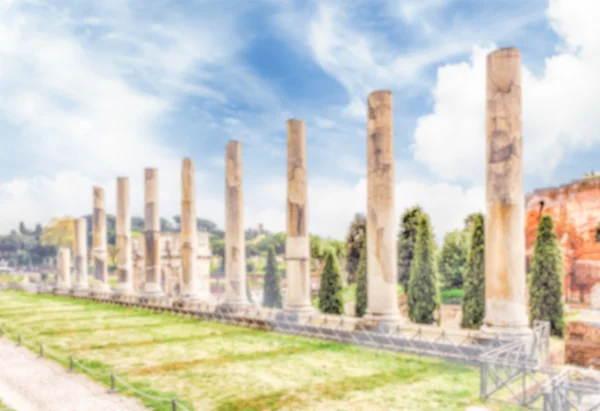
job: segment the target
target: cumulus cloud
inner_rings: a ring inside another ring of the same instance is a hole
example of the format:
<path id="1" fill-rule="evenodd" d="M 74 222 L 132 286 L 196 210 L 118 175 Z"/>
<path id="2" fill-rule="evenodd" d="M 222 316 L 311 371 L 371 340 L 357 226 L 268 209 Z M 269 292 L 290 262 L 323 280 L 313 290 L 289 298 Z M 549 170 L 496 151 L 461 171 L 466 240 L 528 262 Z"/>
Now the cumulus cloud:
<path id="1" fill-rule="evenodd" d="M 546 60 L 543 72 L 536 76 L 526 67 L 522 68 L 523 138 L 524 150 L 524 173 L 548 178 L 567 151 L 587 148 L 600 141 L 600 118 L 596 113 L 600 88 L 596 73 L 600 70 L 600 27 L 593 22 L 600 17 L 600 6 L 592 0 L 551 0 L 548 9 L 548 17 L 552 25 L 568 46 Z M 480 182 L 484 176 L 485 148 L 485 56 L 494 46 L 477 47 L 472 50 L 471 62 L 446 65 L 438 69 L 437 80 L 432 92 L 434 101 L 433 112 L 419 118 L 414 135 L 414 158 L 425 164 L 440 177 L 449 180 L 463 179 Z"/>

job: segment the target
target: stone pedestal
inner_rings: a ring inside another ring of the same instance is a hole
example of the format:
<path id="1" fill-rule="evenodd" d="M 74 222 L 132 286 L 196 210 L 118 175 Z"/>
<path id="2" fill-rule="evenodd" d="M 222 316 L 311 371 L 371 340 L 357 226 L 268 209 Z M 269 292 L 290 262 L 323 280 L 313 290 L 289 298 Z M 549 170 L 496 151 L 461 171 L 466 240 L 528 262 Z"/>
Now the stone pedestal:
<path id="1" fill-rule="evenodd" d="M 57 267 L 58 269 L 56 286 L 55 293 L 59 295 L 66 295 L 70 293 L 71 283 L 70 275 L 71 259 L 71 253 L 69 249 L 65 247 L 61 247 L 58 251 L 57 256 Z"/>
<path id="2" fill-rule="evenodd" d="M 510 334 L 529 334 L 526 298 L 524 199 L 522 177 L 522 144 L 520 51 L 515 48 L 506 48 L 490 53 L 487 58 L 487 75 L 486 144 L 487 148 L 486 171 L 486 215 L 485 238 L 486 313 L 482 330 Z"/>
<path id="3" fill-rule="evenodd" d="M 225 241 L 225 274 L 226 278 L 225 291 L 225 300 L 220 309 L 238 309 L 248 305 L 246 294 L 246 266 L 243 210 L 242 167 L 242 155 L 240 141 L 231 141 L 227 144 L 226 151 L 225 204 L 226 208 Z"/>
<path id="4" fill-rule="evenodd" d="M 88 271 L 87 244 L 87 226 L 85 218 L 74 219 L 74 262 L 75 282 L 73 285 L 72 291 L 75 296 L 86 296 L 89 294 Z"/>
<path id="5" fill-rule="evenodd" d="M 397 293 L 397 263 L 396 230 L 397 224 L 395 210 L 395 187 L 393 133 L 392 97 L 391 91 L 377 91 L 370 94 L 368 99 L 367 146 L 367 164 L 368 168 L 367 183 L 367 219 L 366 224 L 368 301 L 366 314 L 364 318 L 365 324 L 376 323 L 383 326 L 392 326 L 400 321 Z"/>
<path id="6" fill-rule="evenodd" d="M 285 307 L 285 312 L 293 316 L 306 315 L 315 312 L 311 303 L 310 274 L 310 246 L 307 227 L 307 180 L 305 124 L 303 120 L 292 119 L 287 122 L 288 139 L 287 196 L 287 224 L 286 257 L 287 295 Z"/>
<path id="7" fill-rule="evenodd" d="M 152 298 L 163 297 L 164 293 L 161 287 L 160 280 L 160 257 L 159 253 L 160 231 L 160 226 L 158 200 L 158 170 L 155 168 L 147 168 L 145 171 L 145 221 L 145 265 L 144 267 L 146 276 L 142 293 L 145 297 Z"/>
<path id="8" fill-rule="evenodd" d="M 116 225 L 117 271 L 119 279 L 118 285 L 114 291 L 117 296 L 133 295 L 135 292 L 133 286 L 132 257 L 131 230 L 130 202 L 129 193 L 129 179 L 125 177 L 121 177 L 117 179 L 117 208 Z"/>
<path id="9" fill-rule="evenodd" d="M 105 201 L 104 188 L 97 186 L 93 186 L 93 216 L 92 220 L 93 256 L 95 279 L 94 290 L 103 293 L 111 292 L 108 283 L 108 262 L 106 222 Z"/>

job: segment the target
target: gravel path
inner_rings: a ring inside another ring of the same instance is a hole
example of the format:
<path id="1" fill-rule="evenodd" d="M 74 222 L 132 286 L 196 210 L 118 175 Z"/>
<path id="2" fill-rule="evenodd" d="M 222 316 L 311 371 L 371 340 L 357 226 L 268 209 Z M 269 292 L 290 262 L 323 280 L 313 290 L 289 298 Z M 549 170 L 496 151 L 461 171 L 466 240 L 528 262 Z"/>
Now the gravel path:
<path id="1" fill-rule="evenodd" d="M 91 380 L 86 376 L 76 373 L 69 373 L 63 366 L 48 359 L 40 358 L 25 348 L 16 346 L 14 342 L 4 339 L 0 339 L 0 399 L 10 408 L 20 411 L 58 410 L 63 411 L 118 411 L 122 410 L 141 411 L 145 409 L 139 402 L 133 399 L 115 394 L 108 394 L 107 388 Z"/>

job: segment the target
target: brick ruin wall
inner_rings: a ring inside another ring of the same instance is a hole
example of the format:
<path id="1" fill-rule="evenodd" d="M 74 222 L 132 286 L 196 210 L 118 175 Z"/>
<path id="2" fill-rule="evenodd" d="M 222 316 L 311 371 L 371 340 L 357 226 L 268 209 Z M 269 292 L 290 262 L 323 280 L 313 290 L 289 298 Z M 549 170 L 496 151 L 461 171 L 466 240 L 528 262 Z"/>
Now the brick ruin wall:
<path id="1" fill-rule="evenodd" d="M 541 215 L 547 214 L 553 217 L 557 237 L 563 254 L 564 268 L 563 287 L 567 301 L 589 303 L 592 288 L 596 283 L 600 283 L 600 177 L 580 180 L 555 188 L 540 189 L 526 196 L 526 246 L 527 270 L 529 271 L 538 225 Z"/>

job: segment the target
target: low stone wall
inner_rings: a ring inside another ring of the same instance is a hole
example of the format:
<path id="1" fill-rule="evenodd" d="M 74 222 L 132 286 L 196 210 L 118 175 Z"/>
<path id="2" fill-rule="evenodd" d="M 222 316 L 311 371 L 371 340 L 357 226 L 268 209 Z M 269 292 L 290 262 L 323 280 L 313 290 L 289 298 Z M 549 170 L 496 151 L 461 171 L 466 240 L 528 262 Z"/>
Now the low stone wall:
<path id="1" fill-rule="evenodd" d="M 567 322 L 565 337 L 565 363 L 577 365 L 585 367 L 593 367 L 600 370 L 600 315 L 598 321 L 586 320 Z"/>

